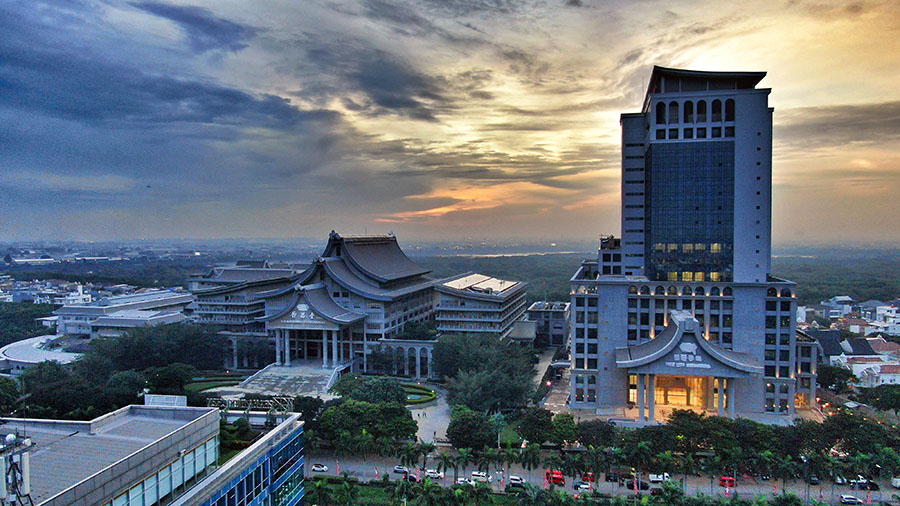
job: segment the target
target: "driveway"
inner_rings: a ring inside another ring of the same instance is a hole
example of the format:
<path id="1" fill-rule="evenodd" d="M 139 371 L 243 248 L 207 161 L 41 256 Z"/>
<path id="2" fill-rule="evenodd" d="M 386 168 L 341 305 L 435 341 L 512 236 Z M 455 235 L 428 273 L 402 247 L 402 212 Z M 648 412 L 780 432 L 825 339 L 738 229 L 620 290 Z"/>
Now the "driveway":
<path id="1" fill-rule="evenodd" d="M 436 390 L 437 394 L 437 399 L 425 407 L 411 406 L 409 408 L 414 418 L 418 424 L 417 439 L 429 443 L 433 443 L 435 439 L 446 439 L 446 431 L 450 421 L 450 409 L 446 397 L 446 391 L 433 385 L 426 385 Z"/>

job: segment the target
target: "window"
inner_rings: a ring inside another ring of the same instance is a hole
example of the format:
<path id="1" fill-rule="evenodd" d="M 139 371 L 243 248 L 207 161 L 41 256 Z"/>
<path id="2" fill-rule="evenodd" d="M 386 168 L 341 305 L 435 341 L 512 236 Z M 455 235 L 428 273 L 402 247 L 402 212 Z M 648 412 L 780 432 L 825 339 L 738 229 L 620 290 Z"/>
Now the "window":
<path id="1" fill-rule="evenodd" d="M 722 137 L 722 131 L 721 127 L 714 127 L 710 130 L 712 130 L 711 137 L 714 138 L 718 138 Z"/>
<path id="2" fill-rule="evenodd" d="M 666 124 L 665 116 L 666 118 L 666 106 L 664 102 L 658 102 L 656 108 L 656 124 Z M 660 131 L 658 129 L 657 134 L 658 135 Z M 657 136 L 657 140 L 661 137 Z"/>
<path id="3" fill-rule="evenodd" d="M 671 139 L 678 139 L 679 137 L 678 129 L 676 128 L 672 128 L 674 129 L 669 129 L 669 134 L 668 138 Z"/>
<path id="4" fill-rule="evenodd" d="M 707 112 L 707 104 L 705 100 L 701 100 L 697 102 L 697 106 L 696 117 L 697 122 L 704 122 L 708 119 L 706 118 Z"/>
<path id="5" fill-rule="evenodd" d="M 684 112 L 683 110 L 684 117 L 683 119 L 684 123 L 693 123 L 694 105 L 692 101 L 686 101 L 684 104 Z"/>
<path id="6" fill-rule="evenodd" d="M 717 122 L 722 121 L 722 105 L 720 100 L 717 99 L 712 102 L 712 121 Z"/>
<path id="7" fill-rule="evenodd" d="M 665 140 L 666 136 L 665 135 L 665 130 L 663 129 L 659 129 L 657 130 L 656 131 L 656 139 L 659 140 Z"/>
<path id="8" fill-rule="evenodd" d="M 693 137 L 693 129 L 691 128 L 685 128 L 684 131 L 684 136 L 683 134 L 684 139 L 692 139 Z"/>
<path id="9" fill-rule="evenodd" d="M 696 131 L 696 138 L 701 139 L 703 139 L 707 137 L 707 129 L 705 128 L 697 128 Z"/>
<path id="10" fill-rule="evenodd" d="M 735 121 L 735 103 L 733 99 L 728 99 L 725 103 L 725 121 Z"/>
<path id="11" fill-rule="evenodd" d="M 725 137 L 735 137 L 735 128 L 732 126 L 726 126 L 725 129 Z"/>
<path id="12" fill-rule="evenodd" d="M 668 123 L 673 124 L 678 123 L 679 115 L 679 106 L 677 102 L 674 101 L 669 104 L 669 108 Z"/>

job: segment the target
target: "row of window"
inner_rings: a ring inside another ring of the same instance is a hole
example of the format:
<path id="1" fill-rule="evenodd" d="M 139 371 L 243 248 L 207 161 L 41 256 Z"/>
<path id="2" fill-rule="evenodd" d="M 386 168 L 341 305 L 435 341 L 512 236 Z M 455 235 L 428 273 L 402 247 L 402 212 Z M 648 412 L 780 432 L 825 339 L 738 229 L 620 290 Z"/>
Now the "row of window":
<path id="1" fill-rule="evenodd" d="M 683 103 L 683 116 L 679 115 L 679 102 L 673 100 L 667 104 L 661 101 L 656 104 L 655 124 L 673 124 L 681 122 L 686 123 L 703 122 L 707 122 L 707 101 L 703 100 L 696 101 L 696 113 L 693 101 L 688 100 Z M 723 120 L 722 109 L 722 101 L 718 99 L 714 99 L 711 104 L 712 112 L 710 116 L 711 121 L 718 122 Z M 727 99 L 725 102 L 725 108 L 724 121 L 735 121 L 735 103 L 733 99 Z"/>
<path id="2" fill-rule="evenodd" d="M 709 137 L 707 137 L 707 128 L 697 128 L 695 137 L 695 129 L 691 128 L 683 128 L 682 139 L 689 139 L 723 138 L 731 138 L 735 137 L 735 127 L 731 126 L 727 126 L 723 128 L 719 127 L 712 127 L 709 131 Z M 669 129 L 656 129 L 656 140 L 675 140 L 679 139 L 679 129 L 675 128 Z"/>
<path id="3" fill-rule="evenodd" d="M 654 296 L 659 295 L 682 295 L 687 296 L 692 295 L 703 296 L 707 295 L 705 287 L 697 287 L 693 289 L 689 286 L 685 286 L 680 290 L 674 286 L 669 286 L 667 291 L 663 286 L 656 286 L 655 290 L 651 292 L 650 287 L 645 285 L 640 287 L 633 285 L 629 287 L 629 294 L 650 295 Z M 708 296 L 732 296 L 732 291 L 731 287 L 725 287 L 720 290 L 718 286 L 709 288 Z"/>

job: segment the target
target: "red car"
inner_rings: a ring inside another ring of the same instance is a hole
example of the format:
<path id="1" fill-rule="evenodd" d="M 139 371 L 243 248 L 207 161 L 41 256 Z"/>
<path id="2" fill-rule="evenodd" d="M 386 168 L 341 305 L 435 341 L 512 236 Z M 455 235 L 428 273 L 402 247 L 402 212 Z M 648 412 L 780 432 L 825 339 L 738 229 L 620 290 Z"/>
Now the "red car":
<path id="1" fill-rule="evenodd" d="M 595 482 L 595 476 L 593 472 L 588 472 L 582 475 L 582 481 L 591 483 Z"/>
<path id="2" fill-rule="evenodd" d="M 719 480 L 719 485 L 723 487 L 728 487 L 732 488 L 735 487 L 735 481 L 734 477 L 728 476 L 721 476 Z"/>
<path id="3" fill-rule="evenodd" d="M 545 477 L 546 481 L 555 485 L 564 486 L 566 482 L 564 477 L 561 471 L 557 470 L 546 470 Z"/>

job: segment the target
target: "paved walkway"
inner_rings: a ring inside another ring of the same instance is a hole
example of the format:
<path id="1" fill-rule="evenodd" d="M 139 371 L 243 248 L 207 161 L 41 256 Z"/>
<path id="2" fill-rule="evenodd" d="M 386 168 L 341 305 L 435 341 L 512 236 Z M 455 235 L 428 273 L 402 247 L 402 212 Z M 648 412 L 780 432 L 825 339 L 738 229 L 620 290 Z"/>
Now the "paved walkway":
<path id="1" fill-rule="evenodd" d="M 326 386 L 334 370 L 333 368 L 322 368 L 320 361 L 300 361 L 290 366 L 271 366 L 245 381 L 240 386 L 223 387 L 211 390 L 221 395 L 238 395 L 244 393 L 253 393 L 277 396 L 315 396 L 328 400 L 335 397 L 327 392 Z"/>
<path id="2" fill-rule="evenodd" d="M 446 399 L 446 391 L 431 385 L 426 385 L 435 389 L 438 395 L 437 400 L 424 407 L 410 406 L 409 408 L 414 418 L 418 424 L 417 439 L 429 443 L 433 443 L 436 438 L 441 440 L 446 439 L 446 431 L 450 421 L 450 408 Z"/>
<path id="3" fill-rule="evenodd" d="M 535 375 L 533 380 L 535 387 L 539 386 L 547 369 L 552 362 L 553 357 L 555 353 L 555 348 L 547 348 L 542 354 L 536 366 Z"/>

